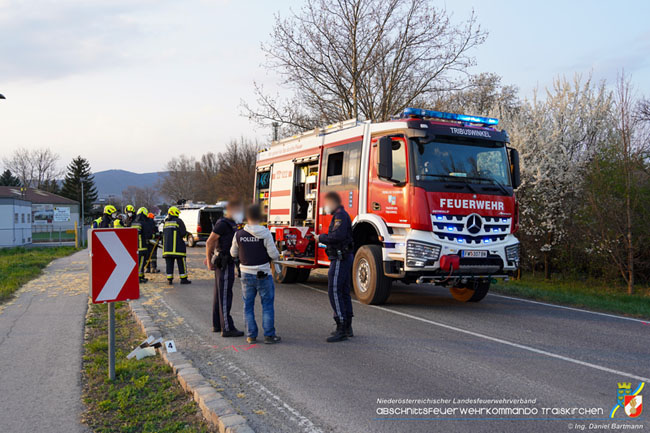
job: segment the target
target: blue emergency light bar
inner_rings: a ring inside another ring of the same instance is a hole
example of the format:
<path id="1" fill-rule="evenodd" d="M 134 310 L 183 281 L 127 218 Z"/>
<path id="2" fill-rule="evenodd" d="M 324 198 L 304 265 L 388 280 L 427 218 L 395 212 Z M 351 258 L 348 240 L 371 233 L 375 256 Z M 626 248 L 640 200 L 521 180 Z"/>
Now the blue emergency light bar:
<path id="1" fill-rule="evenodd" d="M 403 112 L 403 117 L 408 117 L 412 116 L 424 118 L 433 118 L 457 121 L 471 123 L 494 126 L 498 124 L 499 120 L 495 118 L 468 115 L 443 112 L 432 110 L 413 108 L 405 108 Z"/>

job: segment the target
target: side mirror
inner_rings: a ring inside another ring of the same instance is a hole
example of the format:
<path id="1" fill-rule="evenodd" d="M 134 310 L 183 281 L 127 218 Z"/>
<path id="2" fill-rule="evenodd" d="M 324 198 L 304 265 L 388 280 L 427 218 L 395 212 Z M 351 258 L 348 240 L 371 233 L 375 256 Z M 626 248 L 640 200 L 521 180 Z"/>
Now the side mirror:
<path id="1" fill-rule="evenodd" d="M 392 139 L 389 137 L 381 137 L 378 141 L 378 154 L 377 169 L 378 177 L 387 179 L 391 180 L 393 175 L 392 170 Z"/>
<path id="2" fill-rule="evenodd" d="M 513 186 L 514 189 L 518 188 L 521 185 L 520 166 L 519 154 L 517 150 L 513 148 L 509 148 L 510 159 L 511 169 L 511 174 Z"/>

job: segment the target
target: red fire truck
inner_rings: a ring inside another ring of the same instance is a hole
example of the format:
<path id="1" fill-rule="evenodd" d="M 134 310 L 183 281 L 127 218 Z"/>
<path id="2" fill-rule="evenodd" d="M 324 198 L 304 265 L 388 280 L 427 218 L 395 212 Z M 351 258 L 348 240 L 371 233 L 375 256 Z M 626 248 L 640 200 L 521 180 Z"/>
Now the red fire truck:
<path id="1" fill-rule="evenodd" d="M 353 222 L 354 258 L 352 281 L 357 299 L 369 304 L 383 304 L 390 294 L 392 281 L 398 280 L 407 283 L 430 283 L 449 287 L 454 298 L 464 302 L 476 302 L 485 297 L 494 278 L 510 276 L 518 267 L 520 244 L 514 235 L 518 228 L 518 208 L 514 193 L 520 182 L 518 152 L 508 146 L 509 140 L 506 131 L 496 129 L 498 119 L 409 108 L 397 119 L 378 123 L 350 120 L 274 142 L 257 156 L 255 200 L 262 205 L 282 256 L 274 276 L 279 283 L 305 282 L 313 268 L 329 266 L 324 246 L 315 244 L 313 234 L 326 233 L 332 217 L 323 212 L 323 196 L 330 191 L 338 192 Z"/>

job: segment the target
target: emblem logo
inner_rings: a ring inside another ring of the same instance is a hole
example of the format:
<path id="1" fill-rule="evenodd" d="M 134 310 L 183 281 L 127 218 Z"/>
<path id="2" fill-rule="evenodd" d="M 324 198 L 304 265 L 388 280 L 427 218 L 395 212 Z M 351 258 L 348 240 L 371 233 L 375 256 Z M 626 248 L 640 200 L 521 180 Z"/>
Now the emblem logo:
<path id="1" fill-rule="evenodd" d="M 388 199 L 389 204 L 395 206 L 396 204 L 396 196 L 390 195 L 389 194 Z"/>
<path id="2" fill-rule="evenodd" d="M 483 224 L 481 217 L 477 214 L 473 214 L 468 217 L 468 218 L 466 222 L 466 228 L 468 232 L 472 234 L 476 234 L 480 232 Z"/>
<path id="3" fill-rule="evenodd" d="M 625 398 L 625 407 L 624 405 L 625 412 L 629 417 L 634 418 L 640 416 L 642 412 L 643 407 L 642 400 L 642 395 L 626 395 Z"/>
<path id="4" fill-rule="evenodd" d="M 639 394 L 646 384 L 641 381 L 633 392 L 632 389 L 632 384 L 623 382 L 618 384 L 617 393 L 617 404 L 612 409 L 610 413 L 610 418 L 614 418 L 616 411 L 620 408 L 622 408 L 627 416 L 633 418 L 640 416 L 643 409 L 643 402 L 642 395 Z"/>

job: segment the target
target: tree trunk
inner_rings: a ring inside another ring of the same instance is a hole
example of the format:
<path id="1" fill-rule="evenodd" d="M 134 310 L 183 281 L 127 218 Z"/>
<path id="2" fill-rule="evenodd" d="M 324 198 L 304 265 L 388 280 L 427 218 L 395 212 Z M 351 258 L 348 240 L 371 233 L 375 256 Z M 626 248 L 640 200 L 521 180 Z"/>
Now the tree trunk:
<path id="1" fill-rule="evenodd" d="M 626 244 L 627 250 L 627 271 L 628 275 L 627 282 L 627 289 L 628 295 L 632 295 L 634 292 L 634 253 L 633 246 L 632 223 L 630 196 L 631 193 L 630 188 L 630 179 L 629 172 L 628 170 L 626 182 L 626 209 L 627 225 L 626 229 L 627 240 Z"/>
<path id="2" fill-rule="evenodd" d="M 550 270 L 550 261 L 549 254 L 548 252 L 544 252 L 544 273 L 546 281 L 551 279 Z"/>

